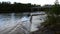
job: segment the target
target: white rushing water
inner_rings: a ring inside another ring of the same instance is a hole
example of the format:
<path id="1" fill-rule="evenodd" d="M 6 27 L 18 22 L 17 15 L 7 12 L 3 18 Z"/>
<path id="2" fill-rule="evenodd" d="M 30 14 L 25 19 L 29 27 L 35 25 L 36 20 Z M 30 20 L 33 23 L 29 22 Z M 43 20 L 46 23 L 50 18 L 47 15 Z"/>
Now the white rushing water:
<path id="1" fill-rule="evenodd" d="M 34 16 L 32 17 L 32 25 L 29 20 L 30 20 L 30 17 L 24 16 L 22 18 L 20 18 L 22 16 L 19 14 L 16 15 L 16 13 L 3 13 L 3 14 L 0 14 L 0 34 L 5 34 L 6 33 L 6 34 L 9 34 L 10 33 L 10 34 L 16 34 L 16 31 L 19 30 L 19 33 L 21 31 L 21 33 L 24 33 L 22 31 L 25 31 L 25 34 L 28 34 L 28 31 L 30 30 L 30 25 L 31 25 L 31 32 L 34 31 L 38 30 L 37 26 L 40 25 L 41 22 L 43 22 L 45 18 L 44 18 L 46 15 L 38 15 L 38 16 Z M 18 29 L 21 27 L 21 30 Z M 21 26 L 22 23 L 23 27 Z M 9 33 L 6 33 L 6 32 L 9 32 Z M 23 30 L 22 30 L 23 29 Z M 22 30 L 22 31 L 21 30 Z M 15 33 L 14 33 L 15 32 Z"/>
<path id="2" fill-rule="evenodd" d="M 20 32 L 19 28 L 21 28 L 22 32 L 23 34 L 24 32 L 23 31 L 25 31 L 25 34 L 29 33 L 26 31 L 28 31 L 30 27 L 29 26 L 30 22 L 29 21 L 29 17 L 23 16 L 24 17 L 20 18 L 21 16 L 19 14 L 19 16 L 14 13 L 9 13 L 11 14 L 7 13 L 3 14 L 5 13 L 1 14 L 0 15 L 0 34 L 6 34 L 4 33 L 9 34 L 17 34 L 13 32 L 16 32 L 15 30 L 19 30 Z M 18 18 L 17 19 L 17 17 L 18 17 Z M 22 28 L 22 26 L 23 26 L 23 27 Z M 24 30 L 24 28 L 25 28 L 25 29 Z M 28 30 L 25 30 L 26 29 Z M 18 33 L 19 32 L 17 32 L 17 33 Z"/>
<path id="3" fill-rule="evenodd" d="M 42 13 L 39 13 L 40 14 L 44 14 L 45 15 L 40 15 L 32 16 L 32 23 L 31 28 L 31 32 L 38 30 L 38 26 L 42 25 L 40 23 L 44 22 L 44 21 L 46 18 L 46 14 L 41 12 Z M 34 14 L 38 14 L 38 13 L 32 13 Z"/>
<path id="4" fill-rule="evenodd" d="M 12 14 L 0 14 L 0 29 L 3 30 L 7 28 L 15 26 L 18 22 L 16 20 L 14 16 L 14 13 L 10 13 Z"/>

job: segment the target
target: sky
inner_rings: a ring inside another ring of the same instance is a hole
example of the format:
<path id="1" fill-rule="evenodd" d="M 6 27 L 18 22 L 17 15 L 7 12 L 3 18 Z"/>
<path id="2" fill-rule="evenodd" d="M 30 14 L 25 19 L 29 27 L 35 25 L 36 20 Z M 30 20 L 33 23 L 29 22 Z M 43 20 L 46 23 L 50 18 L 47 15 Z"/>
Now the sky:
<path id="1" fill-rule="evenodd" d="M 4 0 L 0 0 L 0 2 L 5 1 L 7 2 L 10 1 L 11 3 L 16 2 L 24 3 L 28 3 L 40 5 L 50 4 L 54 4 L 55 0 Z M 60 3 L 60 0 L 58 0 L 59 1 Z"/>

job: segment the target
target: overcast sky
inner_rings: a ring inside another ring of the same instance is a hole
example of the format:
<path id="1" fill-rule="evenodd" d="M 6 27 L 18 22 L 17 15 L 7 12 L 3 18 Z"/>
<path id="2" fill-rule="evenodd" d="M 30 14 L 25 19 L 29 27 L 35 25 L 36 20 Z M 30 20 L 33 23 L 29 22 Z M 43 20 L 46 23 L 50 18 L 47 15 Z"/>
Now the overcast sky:
<path id="1" fill-rule="evenodd" d="M 11 3 L 15 2 L 26 3 L 38 4 L 41 5 L 50 4 L 54 4 L 55 0 L 0 0 L 1 1 L 10 1 Z M 60 0 L 59 1 L 60 3 Z"/>

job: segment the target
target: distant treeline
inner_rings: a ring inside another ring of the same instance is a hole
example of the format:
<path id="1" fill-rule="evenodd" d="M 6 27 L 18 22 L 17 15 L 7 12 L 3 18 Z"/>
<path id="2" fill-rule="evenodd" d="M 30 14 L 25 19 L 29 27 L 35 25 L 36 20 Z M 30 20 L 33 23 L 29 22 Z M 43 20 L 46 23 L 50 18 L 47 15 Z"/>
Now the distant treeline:
<path id="1" fill-rule="evenodd" d="M 0 2 L 0 14 L 1 12 L 16 12 L 17 13 L 17 12 L 35 12 L 35 11 L 50 11 L 50 9 L 52 9 L 52 7 L 53 5 L 44 5 L 44 6 L 41 6 L 41 5 L 31 4 L 31 3 L 23 4 L 23 3 L 17 3 L 17 2 L 14 2 L 12 5 L 11 2 Z M 33 8 L 33 9 L 32 8 Z M 32 10 L 31 9 L 32 9 Z M 33 10 L 33 11 L 32 11 Z"/>
<path id="2" fill-rule="evenodd" d="M 27 4 L 18 3 L 14 2 L 12 5 L 10 2 L 0 2 L 0 12 L 31 12 L 31 7 L 37 6 L 38 5 L 33 5 L 29 3 Z"/>

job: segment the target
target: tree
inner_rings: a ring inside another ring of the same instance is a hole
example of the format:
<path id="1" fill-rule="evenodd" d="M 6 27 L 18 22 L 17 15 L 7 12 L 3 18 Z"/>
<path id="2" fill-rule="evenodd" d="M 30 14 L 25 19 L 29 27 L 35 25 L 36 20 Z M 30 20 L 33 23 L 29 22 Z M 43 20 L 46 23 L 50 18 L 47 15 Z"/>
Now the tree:
<path id="1" fill-rule="evenodd" d="M 60 13 L 60 5 L 58 4 L 59 5 L 56 4 L 54 5 L 53 5 L 51 10 L 50 13 L 53 14 L 59 15 Z"/>
<path id="2" fill-rule="evenodd" d="M 43 25 L 41 26 L 45 26 L 42 28 L 46 28 L 47 32 L 49 30 L 52 30 L 49 32 L 54 31 L 54 34 L 60 34 L 60 15 L 59 17 L 60 13 L 60 5 L 56 4 L 54 6 L 53 4 L 51 11 L 48 12 L 47 20 L 41 24 Z M 44 29 L 44 31 L 45 31 L 45 30 Z"/>

